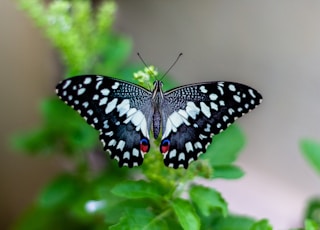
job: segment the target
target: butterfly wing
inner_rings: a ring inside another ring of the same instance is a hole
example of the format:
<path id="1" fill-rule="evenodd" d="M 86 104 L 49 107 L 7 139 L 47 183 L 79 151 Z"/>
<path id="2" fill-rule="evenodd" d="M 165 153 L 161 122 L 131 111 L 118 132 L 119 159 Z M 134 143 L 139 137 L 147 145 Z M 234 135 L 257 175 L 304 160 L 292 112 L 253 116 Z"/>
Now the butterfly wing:
<path id="1" fill-rule="evenodd" d="M 131 167 L 141 165 L 143 161 L 144 154 L 149 151 L 149 132 L 152 118 L 151 109 L 151 92 L 137 85 L 113 78 L 93 75 L 86 75 L 71 78 L 64 80 L 57 85 L 56 90 L 57 95 L 67 104 L 80 113 L 81 116 L 92 126 L 100 132 L 100 139 L 103 144 L 105 150 L 109 152 L 111 157 L 117 160 L 120 167 L 125 166 Z"/>
<path id="2" fill-rule="evenodd" d="M 164 100 L 162 108 L 162 112 L 163 132 L 160 150 L 164 155 L 164 162 L 166 166 L 175 168 L 182 167 L 187 168 L 190 162 L 197 160 L 200 154 L 205 152 L 212 139 L 213 135 L 217 134 L 224 130 L 238 118 L 252 110 L 261 103 L 262 97 L 257 91 L 245 85 L 229 82 L 209 82 L 182 86 L 164 93 Z"/>

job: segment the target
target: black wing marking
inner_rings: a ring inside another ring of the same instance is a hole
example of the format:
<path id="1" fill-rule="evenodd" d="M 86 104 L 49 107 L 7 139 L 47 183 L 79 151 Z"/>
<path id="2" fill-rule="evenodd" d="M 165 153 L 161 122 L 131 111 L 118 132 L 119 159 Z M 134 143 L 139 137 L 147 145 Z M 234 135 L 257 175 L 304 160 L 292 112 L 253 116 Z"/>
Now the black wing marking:
<path id="1" fill-rule="evenodd" d="M 113 78 L 93 75 L 85 75 L 71 78 L 64 80 L 57 85 L 56 90 L 57 95 L 67 104 L 80 113 L 80 114 L 86 121 L 89 124 L 100 132 L 100 139 L 104 146 L 104 150 L 109 151 L 111 157 L 118 161 L 120 167 L 125 166 L 131 167 L 141 165 L 143 161 L 144 154 L 149 151 L 149 133 L 152 116 L 150 108 L 151 104 L 151 93 L 143 88 L 134 84 Z"/>
<path id="2" fill-rule="evenodd" d="M 160 150 L 164 155 L 164 162 L 166 166 L 175 168 L 182 167 L 187 168 L 190 162 L 197 160 L 200 154 L 204 153 L 211 142 L 213 136 L 224 130 L 238 118 L 252 110 L 262 102 L 262 96 L 257 91 L 245 85 L 231 82 L 208 82 L 182 86 L 169 91 L 164 94 L 164 102 L 162 110 L 163 122 L 163 130 L 162 141 L 160 146 Z"/>

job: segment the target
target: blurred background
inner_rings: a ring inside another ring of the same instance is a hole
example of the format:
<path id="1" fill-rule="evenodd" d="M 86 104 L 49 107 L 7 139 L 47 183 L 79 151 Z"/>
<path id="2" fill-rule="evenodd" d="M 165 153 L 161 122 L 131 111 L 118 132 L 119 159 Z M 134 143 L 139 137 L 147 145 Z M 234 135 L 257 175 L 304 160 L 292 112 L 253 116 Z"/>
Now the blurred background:
<path id="1" fill-rule="evenodd" d="M 320 1 L 283 0 L 257 1 L 250 0 L 230 1 L 166 1 L 145 0 L 129 1 L 119 0 L 115 26 L 115 30 L 131 38 L 133 42 L 132 60 L 138 62 L 135 52 L 140 52 L 148 64 L 153 64 L 163 71 L 167 69 L 181 51 L 184 55 L 169 74 L 182 84 L 204 81 L 221 80 L 241 82 L 259 90 L 265 98 L 260 107 L 237 122 L 243 129 L 247 137 L 247 144 L 237 163 L 246 171 L 245 177 L 236 181 L 214 181 L 212 185 L 222 192 L 232 211 L 258 218 L 268 218 L 275 229 L 285 229 L 300 225 L 306 202 L 310 197 L 320 194 L 320 179 L 304 160 L 299 149 L 299 139 L 306 137 L 320 140 L 319 124 L 320 110 L 319 104 L 320 90 Z M 61 73 L 61 65 L 54 49 L 28 16 L 22 11 L 17 9 L 15 1 L 1 0 L 0 13 L 0 68 L 1 72 L 0 95 L 1 110 L 0 121 L 0 184 L 0 225 L 7 226 L 30 204 L 44 184 L 58 172 L 64 169 L 62 160 L 57 157 L 43 158 L 29 158 L 13 151 L 8 143 L 11 134 L 20 130 L 31 128 L 40 121 L 38 104 L 42 97 L 53 95 L 55 86 Z M 246 204 L 247 199 L 251 199 L 251 205 Z"/>

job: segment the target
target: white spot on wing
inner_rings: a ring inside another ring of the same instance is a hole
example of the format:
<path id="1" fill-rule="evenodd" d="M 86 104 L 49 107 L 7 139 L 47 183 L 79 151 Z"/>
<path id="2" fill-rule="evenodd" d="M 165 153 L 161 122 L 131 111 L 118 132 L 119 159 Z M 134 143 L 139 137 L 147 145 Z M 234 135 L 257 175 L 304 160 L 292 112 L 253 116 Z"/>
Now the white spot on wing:
<path id="1" fill-rule="evenodd" d="M 103 128 L 108 129 L 109 128 L 108 121 L 109 120 L 105 120 L 103 123 Z"/>
<path id="2" fill-rule="evenodd" d="M 119 82 L 115 82 L 113 86 L 112 84 L 112 89 L 117 89 L 119 86 L 120 85 Z"/>
<path id="3" fill-rule="evenodd" d="M 102 80 L 101 82 L 102 78 L 101 80 L 97 79 L 98 83 L 97 81 L 96 88 L 97 91 L 102 83 Z"/>
<path id="4" fill-rule="evenodd" d="M 132 153 L 133 156 L 139 157 L 139 150 L 135 148 L 133 148 Z"/>
<path id="5" fill-rule="evenodd" d="M 237 102 L 240 103 L 241 101 L 241 100 L 240 96 L 236 95 L 233 95 L 233 99 Z"/>
<path id="6" fill-rule="evenodd" d="M 235 111 L 234 109 L 230 108 L 229 107 L 228 111 L 231 116 Z"/>
<path id="7" fill-rule="evenodd" d="M 224 115 L 222 118 L 225 123 L 228 119 L 228 116 Z"/>
<path id="8" fill-rule="evenodd" d="M 200 134 L 199 137 L 201 140 L 202 140 L 207 138 L 208 137 L 202 134 Z"/>
<path id="9" fill-rule="evenodd" d="M 109 98 L 106 97 L 102 98 L 99 102 L 99 106 L 105 105 L 107 103 L 108 99 Z"/>
<path id="10" fill-rule="evenodd" d="M 230 83 L 228 87 L 230 91 L 236 91 L 235 85 L 231 84 Z"/>
<path id="11" fill-rule="evenodd" d="M 115 98 L 110 102 L 109 102 L 105 110 L 106 115 L 107 114 L 111 112 L 116 106 L 118 100 L 119 99 Z"/>
<path id="12" fill-rule="evenodd" d="M 81 88 L 77 91 L 78 95 L 82 95 L 86 90 L 85 88 Z"/>
<path id="13" fill-rule="evenodd" d="M 200 102 L 200 107 L 203 114 L 208 118 L 212 117 L 211 116 L 210 108 L 203 102 Z"/>
<path id="14" fill-rule="evenodd" d="M 216 103 L 212 102 L 210 104 L 211 109 L 213 109 L 217 111 L 218 111 L 218 105 Z"/>
<path id="15" fill-rule="evenodd" d="M 110 90 L 106 88 L 102 90 L 101 91 L 102 95 L 107 96 L 109 95 L 110 91 Z"/>
<path id="16" fill-rule="evenodd" d="M 209 98 L 214 101 L 215 100 L 218 98 L 218 95 L 214 93 L 213 93 L 209 95 Z"/>
<path id="17" fill-rule="evenodd" d="M 87 108 L 89 104 L 87 101 L 82 104 L 84 108 Z"/>
<path id="18" fill-rule="evenodd" d="M 202 144 L 200 142 L 196 142 L 194 145 L 196 149 L 201 149 L 202 148 Z"/>
<path id="19" fill-rule="evenodd" d="M 136 127 L 135 131 L 136 130 L 137 131 L 141 130 L 142 134 L 147 137 L 149 137 L 147 126 L 147 124 L 146 119 L 144 115 L 140 110 L 136 110 L 135 108 L 130 108 L 127 113 L 127 117 L 125 121 L 124 119 L 124 123 L 127 124 L 130 120 Z"/>
<path id="20" fill-rule="evenodd" d="M 122 151 L 123 151 L 123 149 L 125 145 L 125 141 L 121 140 L 118 142 L 118 144 L 116 148 L 117 149 L 118 149 Z"/>
<path id="21" fill-rule="evenodd" d="M 126 151 L 123 156 L 123 159 L 130 159 L 130 153 L 127 151 Z"/>
<path id="22" fill-rule="evenodd" d="M 183 120 L 179 113 L 177 113 L 176 111 L 174 112 L 169 116 L 168 121 L 170 121 L 173 127 L 177 128 L 178 127 L 183 123 Z"/>
<path id="23" fill-rule="evenodd" d="M 128 118 L 134 114 L 134 112 L 135 114 L 137 110 L 138 109 L 133 108 L 129 109 L 129 111 L 127 112 L 127 116 Z M 126 121 L 128 122 L 124 122 L 127 123 L 131 120 Z"/>
<path id="24" fill-rule="evenodd" d="M 180 161 L 184 161 L 185 159 L 185 153 L 180 153 L 179 156 L 178 160 Z"/>
<path id="25" fill-rule="evenodd" d="M 183 123 L 187 124 L 185 125 L 190 125 L 190 124 L 184 116 L 188 114 L 182 110 L 177 111 L 179 112 L 174 112 L 168 117 L 164 133 L 162 138 L 167 137 L 171 131 L 174 132 L 176 132 L 178 127 Z M 181 115 L 182 114 L 184 115 Z"/>
<path id="26" fill-rule="evenodd" d="M 84 84 L 90 84 L 92 80 L 91 77 L 87 77 L 86 79 L 85 77 Z"/>
<path id="27" fill-rule="evenodd" d="M 193 147 L 191 142 L 187 142 L 185 145 L 185 146 L 187 153 L 191 151 L 192 152 L 193 151 Z"/>
<path id="28" fill-rule="evenodd" d="M 187 119 L 188 117 L 188 115 L 186 111 L 181 109 L 177 112 L 184 118 Z"/>
<path id="29" fill-rule="evenodd" d="M 116 141 L 115 139 L 111 139 L 113 140 L 109 141 L 108 146 L 115 146 L 117 142 Z"/>
<path id="30" fill-rule="evenodd" d="M 66 80 L 62 88 L 65 89 L 71 84 L 71 80 Z"/>
<path id="31" fill-rule="evenodd" d="M 203 93 L 207 93 L 209 91 L 204 87 L 206 86 L 200 86 L 200 91 Z"/>
<path id="32" fill-rule="evenodd" d="M 218 86 L 218 90 L 219 90 L 221 95 L 225 94 L 224 93 L 224 91 L 222 87 L 220 86 Z"/>
<path id="33" fill-rule="evenodd" d="M 189 115 L 190 116 L 194 119 L 195 119 L 197 115 L 198 115 L 200 110 L 194 103 L 195 102 L 187 102 L 186 111 Z"/>
<path id="34" fill-rule="evenodd" d="M 253 91 L 254 90 L 250 89 L 248 91 L 250 95 L 254 98 L 256 98 L 256 96 Z"/>
<path id="35" fill-rule="evenodd" d="M 171 159 L 175 157 L 176 157 L 176 150 L 174 149 L 172 150 L 171 150 L 169 154 L 169 158 Z"/>
<path id="36" fill-rule="evenodd" d="M 130 101 L 128 99 L 124 99 L 117 107 L 118 113 L 119 111 L 119 115 L 120 117 L 122 116 L 126 113 L 127 113 L 130 108 Z"/>
<path id="37" fill-rule="evenodd" d="M 108 131 L 110 132 L 107 132 L 103 135 L 107 136 L 111 136 L 110 137 L 115 133 L 112 131 Z"/>
<path id="38" fill-rule="evenodd" d="M 93 109 L 92 111 L 91 109 L 86 112 L 91 116 L 93 115 Z"/>
<path id="39" fill-rule="evenodd" d="M 207 124 L 205 129 L 203 130 L 206 132 L 210 132 L 211 125 L 209 124 Z"/>

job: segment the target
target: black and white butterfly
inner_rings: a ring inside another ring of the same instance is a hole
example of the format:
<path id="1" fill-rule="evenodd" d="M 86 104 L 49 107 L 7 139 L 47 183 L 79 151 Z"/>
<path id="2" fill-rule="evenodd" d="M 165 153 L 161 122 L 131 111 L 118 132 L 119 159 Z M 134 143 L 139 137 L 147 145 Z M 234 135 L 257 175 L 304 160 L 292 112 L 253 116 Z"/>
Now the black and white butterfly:
<path id="1" fill-rule="evenodd" d="M 213 135 L 217 134 L 224 130 L 238 118 L 252 110 L 262 102 L 262 96 L 254 89 L 242 84 L 222 81 L 198 83 L 181 86 L 165 92 L 162 91 L 162 82 L 157 79 L 154 83 L 154 87 L 151 91 L 132 83 L 109 77 L 93 75 L 83 75 L 64 80 L 57 85 L 56 92 L 60 99 L 77 111 L 92 126 L 100 132 L 100 138 L 105 150 L 110 153 L 111 158 L 116 159 L 120 167 L 125 166 L 131 167 L 142 165 L 145 154 L 150 150 L 150 133 L 152 129 L 155 140 L 162 133 L 160 151 L 164 156 L 164 165 L 175 168 L 182 167 L 187 168 L 191 161 L 197 160 L 200 154 L 204 153 L 211 142 Z"/>

